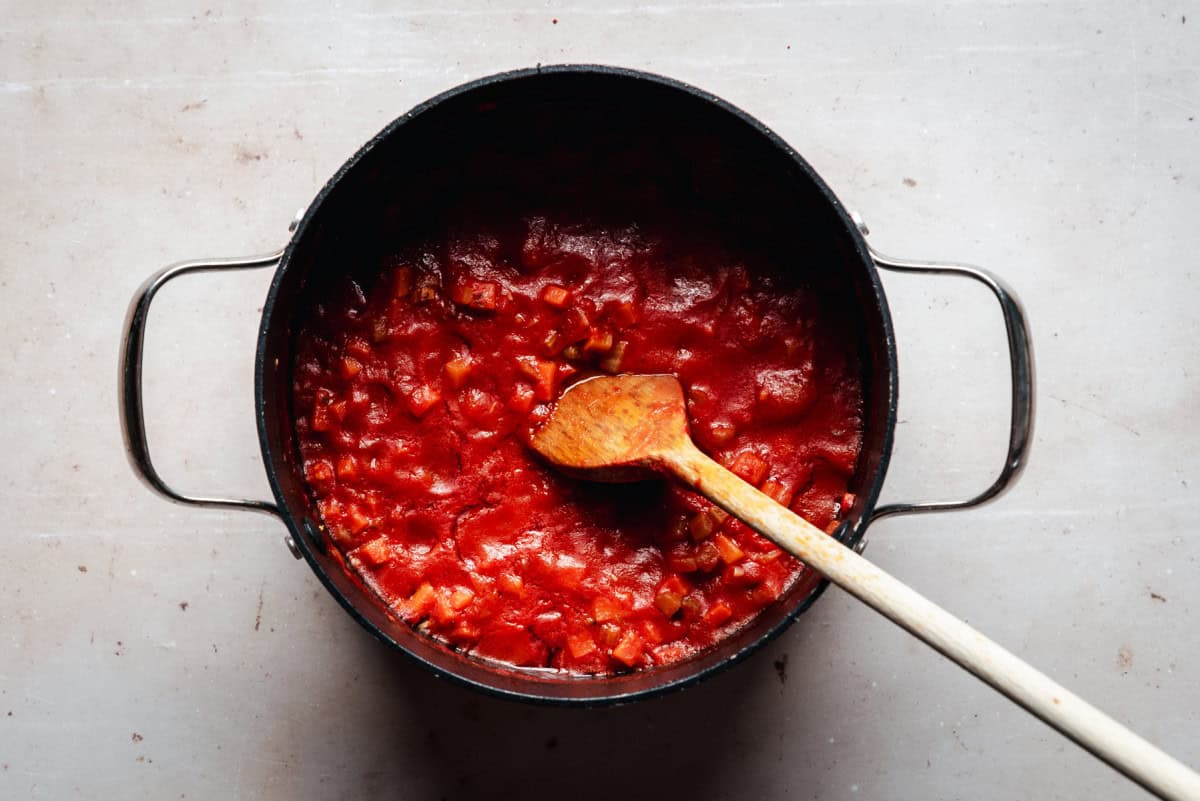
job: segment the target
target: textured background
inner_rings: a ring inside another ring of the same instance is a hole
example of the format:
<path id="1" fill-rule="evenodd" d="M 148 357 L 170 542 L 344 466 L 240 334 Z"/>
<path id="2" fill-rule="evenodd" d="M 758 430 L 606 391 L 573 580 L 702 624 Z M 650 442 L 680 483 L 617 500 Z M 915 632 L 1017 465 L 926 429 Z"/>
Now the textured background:
<path id="1" fill-rule="evenodd" d="M 1143 798 L 1140 791 L 897 630 L 834 591 L 758 657 L 700 687 L 656 701 L 596 712 L 534 708 L 486 699 L 429 677 L 361 632 L 282 546 L 282 526 L 267 517 L 173 507 L 138 485 L 123 459 L 114 400 L 118 335 L 126 302 L 145 275 L 170 260 L 269 251 L 285 241 L 287 221 L 358 146 L 411 105 L 472 77 L 540 62 L 605 62 L 660 72 L 702 86 L 753 113 L 789 140 L 872 226 L 872 243 L 887 254 L 977 262 L 1006 276 L 1026 300 L 1039 364 L 1039 421 L 1031 465 L 1018 489 L 981 512 L 885 521 L 871 530 L 868 555 L 1185 760 L 1200 764 L 1200 325 L 1200 5 L 1174 2 L 702 3 L 353 2 L 198 4 L 4 2 L 0 3 L 0 493 L 8 520 L 0 569 L 0 797 L 19 799 L 449 798 L 1094 799 Z M 987 482 L 1004 448 L 1007 376 L 999 316 L 983 290 L 948 279 L 886 276 L 903 359 L 901 421 L 888 498 L 962 495 Z M 165 474 L 187 490 L 266 496 L 251 414 L 253 338 L 268 274 L 187 278 L 164 292 L 153 317 L 146 374 L 151 438 Z"/>

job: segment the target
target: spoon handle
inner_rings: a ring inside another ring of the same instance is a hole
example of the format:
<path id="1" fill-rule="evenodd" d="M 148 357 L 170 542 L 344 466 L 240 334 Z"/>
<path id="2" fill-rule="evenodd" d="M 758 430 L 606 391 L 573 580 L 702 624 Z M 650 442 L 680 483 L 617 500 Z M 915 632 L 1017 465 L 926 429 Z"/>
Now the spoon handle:
<path id="1" fill-rule="evenodd" d="M 696 448 L 689 439 L 659 457 L 664 466 L 691 487 L 794 555 L 801 561 L 970 672 L 1154 794 L 1171 801 L 1200 801 L 1199 775 L 948 612 L 748 484 Z"/>

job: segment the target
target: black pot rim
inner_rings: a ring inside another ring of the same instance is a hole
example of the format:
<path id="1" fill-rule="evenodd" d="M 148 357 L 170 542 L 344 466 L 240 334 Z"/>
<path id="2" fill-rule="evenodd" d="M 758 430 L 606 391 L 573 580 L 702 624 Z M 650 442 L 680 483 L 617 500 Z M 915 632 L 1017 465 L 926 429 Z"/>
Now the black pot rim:
<path id="1" fill-rule="evenodd" d="M 886 421 L 879 463 L 857 520 L 843 524 L 833 536 L 849 547 L 855 547 L 865 534 L 887 473 L 893 445 L 898 403 L 897 351 L 889 307 L 875 264 L 859 227 L 827 184 L 799 153 L 762 122 L 720 97 L 672 78 L 627 68 L 592 64 L 560 64 L 495 73 L 454 87 L 421 103 L 388 124 L 344 162 L 320 190 L 297 223 L 273 277 L 262 312 L 255 359 L 255 404 L 260 446 L 267 477 L 281 515 L 300 553 L 329 593 L 338 601 L 345 611 L 376 638 L 407 655 L 435 675 L 493 697 L 552 706 L 593 707 L 621 704 L 659 696 L 694 685 L 739 663 L 777 637 L 827 589 L 829 582 L 823 578 L 787 615 L 755 641 L 721 661 L 684 677 L 645 689 L 584 698 L 570 698 L 537 693 L 538 682 L 530 682 L 530 692 L 510 690 L 478 682 L 430 662 L 389 637 L 368 619 L 336 588 L 317 561 L 302 523 L 290 515 L 277 470 L 267 429 L 268 414 L 264 385 L 267 335 L 283 277 L 304 234 L 335 187 L 368 154 L 408 122 L 448 100 L 485 86 L 539 76 L 565 73 L 605 75 L 658 84 L 691 95 L 739 119 L 784 153 L 821 193 L 843 225 L 865 270 L 880 313 L 887 381 L 885 402 Z"/>

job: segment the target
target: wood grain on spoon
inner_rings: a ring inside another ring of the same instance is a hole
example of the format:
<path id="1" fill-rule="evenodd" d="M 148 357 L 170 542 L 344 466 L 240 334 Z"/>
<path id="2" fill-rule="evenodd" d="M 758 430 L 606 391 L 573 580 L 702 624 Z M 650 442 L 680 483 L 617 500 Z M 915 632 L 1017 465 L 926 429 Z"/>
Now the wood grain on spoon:
<path id="1" fill-rule="evenodd" d="M 673 475 L 793 554 L 813 569 L 922 640 L 1158 796 L 1175 801 L 1200 801 L 1200 776 L 949 613 L 754 488 L 701 452 L 690 439 L 682 390 L 676 378 L 659 374 L 594 377 L 571 386 L 559 399 L 548 421 L 532 436 L 533 447 L 549 461 L 572 475 L 603 481 L 629 481 L 647 477 L 651 471 Z"/>

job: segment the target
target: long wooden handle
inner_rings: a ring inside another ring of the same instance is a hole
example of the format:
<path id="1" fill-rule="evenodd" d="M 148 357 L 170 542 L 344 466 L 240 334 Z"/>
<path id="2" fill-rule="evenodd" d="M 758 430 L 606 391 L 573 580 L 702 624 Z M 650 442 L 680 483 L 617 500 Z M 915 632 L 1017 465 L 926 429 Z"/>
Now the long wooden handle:
<path id="1" fill-rule="evenodd" d="M 1173 801 L 1200 801 L 1199 775 L 920 594 L 754 488 L 698 450 L 691 442 L 661 457 L 663 464 L 693 488 L 784 548 L 825 577 L 916 636 L 1159 797 Z"/>

